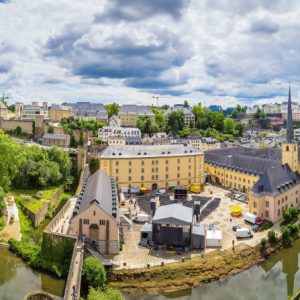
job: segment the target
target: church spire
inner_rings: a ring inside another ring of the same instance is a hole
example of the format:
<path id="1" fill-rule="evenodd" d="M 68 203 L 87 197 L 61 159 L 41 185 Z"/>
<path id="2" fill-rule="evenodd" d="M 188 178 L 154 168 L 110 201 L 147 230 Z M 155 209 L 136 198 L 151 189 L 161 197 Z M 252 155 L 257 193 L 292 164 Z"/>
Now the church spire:
<path id="1" fill-rule="evenodd" d="M 287 118 L 287 127 L 286 132 L 287 142 L 290 143 L 293 141 L 294 137 L 293 127 L 292 112 L 291 94 L 291 90 L 289 85 L 288 107 Z"/>

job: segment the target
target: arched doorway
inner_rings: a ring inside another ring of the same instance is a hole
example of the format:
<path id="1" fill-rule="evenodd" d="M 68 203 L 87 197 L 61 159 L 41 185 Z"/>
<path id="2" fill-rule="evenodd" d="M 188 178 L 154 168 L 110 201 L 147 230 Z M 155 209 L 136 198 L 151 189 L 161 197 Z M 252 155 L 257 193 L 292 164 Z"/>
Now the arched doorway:
<path id="1" fill-rule="evenodd" d="M 91 224 L 89 228 L 89 238 L 93 246 L 97 246 L 98 241 L 99 237 L 99 226 L 96 224 Z"/>
<path id="2" fill-rule="evenodd" d="M 152 186 L 152 191 L 157 190 L 158 186 L 156 183 L 153 183 Z"/>

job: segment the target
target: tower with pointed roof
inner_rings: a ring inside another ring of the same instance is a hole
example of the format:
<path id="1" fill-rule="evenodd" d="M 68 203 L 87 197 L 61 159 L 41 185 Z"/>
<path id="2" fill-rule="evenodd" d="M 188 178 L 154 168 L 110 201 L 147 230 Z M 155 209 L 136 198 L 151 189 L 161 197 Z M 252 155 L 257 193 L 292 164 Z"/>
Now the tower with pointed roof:
<path id="1" fill-rule="evenodd" d="M 282 145 L 282 164 L 288 164 L 290 167 L 294 172 L 298 170 L 298 146 L 294 139 L 293 123 L 292 114 L 292 113 L 291 90 L 289 86 L 288 105 L 287 121 L 286 134 L 286 140 Z"/>

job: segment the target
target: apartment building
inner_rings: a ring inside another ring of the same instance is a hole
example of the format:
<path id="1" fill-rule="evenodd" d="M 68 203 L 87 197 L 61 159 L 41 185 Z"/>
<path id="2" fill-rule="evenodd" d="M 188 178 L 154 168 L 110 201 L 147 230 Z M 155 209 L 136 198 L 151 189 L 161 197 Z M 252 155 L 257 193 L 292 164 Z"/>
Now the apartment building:
<path id="1" fill-rule="evenodd" d="M 54 104 L 50 107 L 49 112 L 49 118 L 54 122 L 58 122 L 62 120 L 63 119 L 67 119 L 74 116 L 74 114 L 72 108 L 68 106 Z"/>
<path id="2" fill-rule="evenodd" d="M 192 183 L 204 184 L 204 154 L 193 146 L 179 144 L 181 145 L 141 145 L 117 147 L 110 146 L 99 155 L 99 168 L 109 176 L 113 176 L 116 180 L 118 187 L 130 188 L 131 187 L 143 187 L 154 190 L 160 187 L 167 187 L 173 185 L 179 185 L 186 186 Z"/>
<path id="3" fill-rule="evenodd" d="M 190 108 L 187 108 L 182 105 L 174 105 L 173 107 L 169 107 L 169 108 L 164 114 L 166 117 L 167 119 L 172 112 L 177 111 L 182 111 L 184 115 L 184 125 L 187 127 L 194 126 L 195 122 L 195 117 Z"/>
<path id="4" fill-rule="evenodd" d="M 137 120 L 139 116 L 148 116 L 154 120 L 154 114 L 150 106 L 134 105 L 122 105 L 119 113 L 118 116 L 119 117 L 121 122 L 121 126 L 126 127 L 135 127 L 136 125 Z"/>

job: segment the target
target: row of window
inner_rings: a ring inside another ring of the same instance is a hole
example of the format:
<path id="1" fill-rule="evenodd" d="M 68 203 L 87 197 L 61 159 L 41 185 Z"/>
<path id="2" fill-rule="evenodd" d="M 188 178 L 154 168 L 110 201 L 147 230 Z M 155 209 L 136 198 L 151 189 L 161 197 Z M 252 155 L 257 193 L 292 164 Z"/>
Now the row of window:
<path id="1" fill-rule="evenodd" d="M 158 165 L 159 163 L 159 161 L 157 160 L 152 160 L 152 165 Z M 128 165 L 131 166 L 132 166 L 132 161 L 128 161 Z M 119 165 L 119 161 L 115 161 L 115 165 L 117 166 Z M 141 162 L 142 167 L 145 163 L 144 161 L 141 161 Z M 165 160 L 165 163 L 168 164 L 169 162 L 169 160 Z M 188 160 L 189 164 L 191 162 L 191 158 L 189 158 Z M 177 163 L 180 163 L 180 159 L 177 159 Z"/>
<path id="2" fill-rule="evenodd" d="M 159 172 L 159 168 L 155 167 L 157 168 L 152 168 L 152 173 L 157 172 Z M 132 169 L 130 167 L 128 170 L 128 173 L 132 173 Z M 165 167 L 165 171 L 167 172 L 169 171 L 169 167 Z M 119 170 L 120 169 L 116 168 L 116 174 L 119 174 Z M 145 172 L 144 168 L 141 168 L 141 173 L 144 173 Z M 177 171 L 180 171 L 180 166 L 177 166 Z M 190 166 L 189 164 L 188 169 L 191 170 L 191 165 Z"/>
<path id="3" fill-rule="evenodd" d="M 89 225 L 90 224 L 90 220 L 88 219 L 83 219 L 83 224 L 85 225 Z M 104 226 L 106 224 L 106 220 L 99 220 L 99 225 Z"/>
<path id="4" fill-rule="evenodd" d="M 152 180 L 157 180 L 159 179 L 159 175 L 153 175 L 151 176 Z M 165 179 L 169 179 L 169 175 L 167 173 L 165 176 Z M 128 176 L 128 181 L 132 181 L 132 177 L 130 176 Z M 178 172 L 177 174 L 177 178 L 180 178 L 180 174 Z M 144 181 L 144 176 L 141 176 L 141 181 Z M 191 177 L 191 172 L 189 172 L 188 175 L 188 177 Z M 118 181 L 118 177 L 116 177 L 117 182 Z"/>

